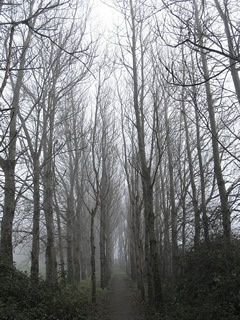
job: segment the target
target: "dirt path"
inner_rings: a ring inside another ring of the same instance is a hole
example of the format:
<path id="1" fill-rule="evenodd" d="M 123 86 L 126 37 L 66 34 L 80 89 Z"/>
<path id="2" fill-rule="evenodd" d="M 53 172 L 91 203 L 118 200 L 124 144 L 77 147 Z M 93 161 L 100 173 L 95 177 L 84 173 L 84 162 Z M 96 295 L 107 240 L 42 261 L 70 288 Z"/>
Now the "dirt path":
<path id="1" fill-rule="evenodd" d="M 134 303 L 134 298 L 131 294 L 130 287 L 129 289 L 130 282 L 125 274 L 114 274 L 111 284 L 112 290 L 110 300 L 110 320 L 144 320 L 143 314 L 139 310 L 136 304 L 136 300 Z"/>

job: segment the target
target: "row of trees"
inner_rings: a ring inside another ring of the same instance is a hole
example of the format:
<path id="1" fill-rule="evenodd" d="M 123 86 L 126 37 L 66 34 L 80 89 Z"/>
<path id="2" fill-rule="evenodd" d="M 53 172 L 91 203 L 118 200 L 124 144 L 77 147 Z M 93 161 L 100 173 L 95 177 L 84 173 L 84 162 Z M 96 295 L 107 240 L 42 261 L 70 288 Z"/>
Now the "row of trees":
<path id="1" fill-rule="evenodd" d="M 231 226 L 238 228 L 239 180 L 239 75 L 238 71 L 239 57 L 239 27 L 236 15 L 240 5 L 233 1 L 201 1 L 185 1 L 180 3 L 173 1 L 164 1 L 153 6 L 150 2 L 129 1 L 117 7 L 125 19 L 122 34 L 118 34 L 118 44 L 120 48 L 120 59 L 125 69 L 120 77 L 125 80 L 119 86 L 118 96 L 122 113 L 122 129 L 125 160 L 124 165 L 129 194 L 128 207 L 128 232 L 129 268 L 133 277 L 136 281 L 144 299 L 144 276 L 148 277 L 148 301 L 158 307 L 163 303 L 161 288 L 161 279 L 175 279 L 183 267 L 181 262 L 187 248 L 194 246 L 195 252 L 203 240 L 209 248 L 211 237 L 218 232 L 223 233 L 226 256 L 230 247 L 232 231 Z"/>
<path id="2" fill-rule="evenodd" d="M 87 4 L 76 1 L 32 1 L 15 4 L 3 4 L 1 15 L 2 19 L 1 28 L 6 37 L 1 39 L 2 57 L 1 110 L 1 187 L 4 192 L 1 197 L 2 204 L 1 239 L 1 262 L 12 266 L 14 247 L 20 243 L 31 245 L 31 276 L 34 281 L 38 281 L 40 252 L 45 251 L 46 281 L 51 286 L 55 286 L 59 279 L 74 285 L 91 274 L 93 285 L 93 300 L 96 300 L 95 247 L 98 240 L 100 245 L 96 253 L 99 258 L 101 270 L 101 288 L 105 287 L 110 277 L 113 251 L 112 237 L 117 219 L 115 212 L 118 205 L 120 184 L 115 134 L 116 128 L 114 114 L 109 110 L 111 90 L 108 86 L 108 80 L 111 70 L 96 64 L 98 40 L 89 35 L 90 27 L 87 23 L 91 11 Z"/>
<path id="3" fill-rule="evenodd" d="M 90 9 L 86 4 L 72 1 L 44 1 L 32 0 L 21 4 L 3 3 L 1 7 L 1 27 L 5 36 L 1 38 L 1 152 L 0 157 L 2 189 L 1 261 L 8 264 L 13 264 L 13 234 L 21 241 L 28 240 L 31 244 L 31 276 L 36 281 L 39 275 L 39 256 L 41 249 L 46 251 L 46 281 L 53 286 L 57 283 L 59 274 L 63 282 L 76 284 L 90 274 L 92 281 L 92 300 L 96 301 L 96 269 L 100 270 L 101 287 L 105 288 L 111 275 L 113 256 L 117 256 L 121 265 L 125 264 L 137 283 L 143 299 L 145 298 L 144 280 L 147 279 L 147 295 L 150 303 L 159 308 L 163 302 L 161 286 L 163 281 L 176 278 L 183 268 L 182 259 L 191 245 L 197 251 L 202 240 L 210 247 L 211 237 L 218 232 L 223 233 L 226 256 L 230 247 L 232 231 L 238 232 L 239 177 L 239 111 L 240 83 L 238 70 L 239 60 L 239 26 L 236 13 L 239 8 L 237 1 L 166 1 L 157 2 L 136 0 L 112 3 L 119 22 L 114 30 L 108 50 L 99 50 L 105 46 L 101 37 L 93 38 L 88 20 Z"/>

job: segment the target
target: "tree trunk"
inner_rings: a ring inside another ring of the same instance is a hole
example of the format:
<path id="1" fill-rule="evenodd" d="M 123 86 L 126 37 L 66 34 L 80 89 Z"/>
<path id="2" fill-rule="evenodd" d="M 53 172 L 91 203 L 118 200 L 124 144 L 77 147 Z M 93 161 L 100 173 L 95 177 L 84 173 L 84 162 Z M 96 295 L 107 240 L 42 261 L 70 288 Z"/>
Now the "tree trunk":
<path id="1" fill-rule="evenodd" d="M 44 201 L 43 206 L 46 224 L 47 235 L 46 254 L 46 282 L 51 286 L 55 286 L 57 282 L 57 266 L 55 246 L 54 235 L 53 207 L 53 161 L 52 156 L 53 158 L 53 135 L 54 113 L 52 112 L 49 119 L 45 113 L 44 118 L 44 148 L 44 161 L 43 184 L 43 192 L 44 196 L 43 199 Z M 48 119 L 50 123 L 49 126 L 49 133 L 48 140 L 46 136 L 47 124 Z M 51 108 L 50 106 L 47 107 Z"/>
<path id="2" fill-rule="evenodd" d="M 34 192 L 33 196 L 34 204 L 33 223 L 32 234 L 32 241 L 31 262 L 31 278 L 35 281 L 39 280 L 38 279 L 39 273 L 39 259 L 40 245 L 39 241 L 40 237 L 39 225 L 40 221 L 40 191 L 39 187 L 40 181 L 40 176 L 39 159 L 38 154 L 35 154 L 35 156 L 33 160 L 33 184 Z"/>
<path id="3" fill-rule="evenodd" d="M 172 265 L 173 277 L 175 277 L 177 273 L 178 265 L 178 254 L 177 233 L 177 215 L 175 201 L 175 196 L 174 177 L 172 156 L 171 143 L 170 134 L 170 130 L 167 112 L 167 108 L 168 108 L 166 99 L 164 96 L 164 101 L 165 109 L 164 113 L 165 117 L 166 136 L 168 159 L 169 182 L 170 188 L 170 200 L 171 206 L 172 238 Z"/>
<path id="4" fill-rule="evenodd" d="M 131 279 L 134 281 L 136 281 L 137 277 L 136 271 L 137 267 L 136 268 L 137 260 L 137 254 L 135 246 L 136 240 L 135 220 L 135 214 L 133 205 L 130 200 L 129 216 L 128 220 L 129 230 L 129 249 L 130 267 L 130 271 Z"/>
<path id="5" fill-rule="evenodd" d="M 74 280 L 73 260 L 73 240 L 74 226 L 74 222 L 73 217 L 74 219 L 73 204 L 73 200 L 72 189 L 67 199 L 67 280 L 69 284 L 73 284 Z"/>
<path id="6" fill-rule="evenodd" d="M 86 259 L 87 261 L 86 254 L 86 250 L 85 246 L 86 246 L 84 242 L 83 237 L 81 237 L 81 241 L 80 256 L 81 275 L 81 279 L 84 280 L 86 279 L 87 275 L 87 263 Z M 83 231 L 82 232 L 83 234 Z"/>
<path id="7" fill-rule="evenodd" d="M 166 190 L 165 189 L 165 183 L 163 177 L 162 165 L 160 165 L 160 171 L 161 187 L 160 192 L 161 190 L 161 196 L 162 204 L 164 228 L 164 239 L 163 260 L 163 270 L 164 278 L 169 279 L 172 273 L 172 272 L 171 251 L 170 244 L 170 240 L 169 229 L 170 231 L 169 222 L 169 210 L 166 205 L 166 199 L 165 194 Z"/>
<path id="8" fill-rule="evenodd" d="M 161 285 L 160 270 L 158 262 L 157 242 L 156 241 L 153 206 L 153 185 L 152 185 L 150 168 L 147 164 L 145 149 L 144 132 L 143 100 L 140 107 L 138 100 L 138 94 L 139 90 L 138 83 L 137 60 L 136 55 L 136 39 L 135 18 L 132 0 L 130 0 L 131 21 L 132 35 L 131 53 L 132 53 L 133 86 L 134 111 L 135 111 L 137 135 L 138 141 L 138 148 L 140 161 L 143 195 L 145 223 L 145 241 L 147 241 L 145 245 L 145 252 L 146 258 L 148 285 L 148 293 L 149 303 L 157 309 L 159 309 L 162 305 L 162 290 Z"/>
<path id="9" fill-rule="evenodd" d="M 135 250 L 136 267 L 137 275 L 137 285 L 140 292 L 142 301 L 146 300 L 145 299 L 145 292 L 143 280 L 143 252 L 141 234 L 141 221 L 140 217 L 141 211 L 141 204 L 139 203 L 138 196 L 136 196 L 135 199 L 135 203 L 133 209 L 132 207 L 134 222 L 133 220 L 134 226 L 134 234 L 135 246 L 134 244 Z"/>
<path id="10" fill-rule="evenodd" d="M 218 0 L 214 0 L 217 9 L 222 20 L 224 24 L 225 31 L 227 38 L 228 46 L 230 57 L 229 59 L 230 69 L 232 77 L 235 90 L 239 104 L 240 104 L 240 85 L 239 70 L 237 67 L 236 60 L 232 59 L 231 57 L 239 58 L 239 52 L 235 52 L 234 47 L 234 42 L 233 44 L 234 39 L 234 35 L 232 34 L 231 33 L 230 28 L 231 28 L 229 19 L 228 15 L 227 6 L 228 5 L 226 0 L 224 1 L 225 11 L 225 13 L 222 9 L 220 4 Z M 239 51 L 239 47 L 235 49 Z M 236 41 L 238 41 L 237 38 Z"/>
<path id="11" fill-rule="evenodd" d="M 53 211 L 53 207 L 52 203 L 53 199 L 53 194 L 52 183 L 53 185 L 52 177 L 51 160 L 48 160 L 45 166 L 44 171 L 44 206 L 44 211 L 46 223 L 47 234 L 46 257 L 46 282 L 51 286 L 55 286 L 57 282 L 57 268 L 56 253 L 54 243 L 54 232 Z"/>
<path id="12" fill-rule="evenodd" d="M 195 250 L 197 250 L 199 246 L 200 242 L 200 211 L 198 206 L 197 191 L 194 177 L 193 164 L 190 145 L 189 136 L 188 124 L 187 122 L 185 104 L 184 98 L 185 92 L 184 87 L 182 90 L 182 98 L 181 100 L 183 117 L 184 121 L 185 131 L 186 144 L 188 161 L 189 167 L 190 176 L 190 180 L 192 191 L 192 201 L 194 212 L 194 217 L 195 221 L 194 223 L 195 229 L 194 242 L 194 246 Z"/>
<path id="13" fill-rule="evenodd" d="M 13 264 L 13 257 L 12 234 L 12 229 L 15 210 L 15 160 L 1 160 L 1 165 L 4 172 L 5 177 L 4 188 L 4 198 L 3 215 L 1 225 L 1 247 L 0 254 L 1 262 L 11 265 Z"/>
<path id="14" fill-rule="evenodd" d="M 112 267 L 112 241 L 110 232 L 109 227 L 110 227 L 109 224 L 110 221 L 108 219 L 106 234 L 106 283 L 107 285 L 110 279 L 111 279 Z"/>
<path id="15" fill-rule="evenodd" d="M 106 224 L 105 217 L 105 209 L 103 205 L 101 205 L 101 209 L 100 226 L 100 285 L 102 289 L 104 289 L 106 285 L 106 243 L 105 239 L 106 235 L 105 224 Z"/>
<path id="16" fill-rule="evenodd" d="M 3 216 L 1 226 L 1 238 L 0 259 L 5 263 L 12 265 L 13 263 L 12 231 L 13 222 L 15 210 L 15 188 L 16 190 L 15 181 L 16 151 L 17 133 L 17 117 L 19 105 L 20 97 L 20 93 L 23 81 L 24 73 L 24 68 L 26 61 L 26 56 L 27 50 L 31 39 L 32 33 L 30 29 L 23 44 L 20 58 L 19 69 L 17 76 L 16 83 L 13 89 L 14 95 L 13 94 L 12 108 L 10 116 L 9 133 L 9 140 L 8 155 L 5 161 L 1 156 L 0 160 L 0 164 L 4 172 L 5 177 L 4 188 L 4 195 Z"/>
<path id="17" fill-rule="evenodd" d="M 195 118 L 196 124 L 197 140 L 197 144 L 198 158 L 200 175 L 201 195 L 201 205 L 203 217 L 203 222 L 204 236 L 206 244 L 209 248 L 210 243 L 209 232 L 209 225 L 207 213 L 206 200 L 205 187 L 206 189 L 205 182 L 204 171 L 203 164 L 201 146 L 200 128 L 199 123 L 199 117 L 196 105 L 196 98 L 194 98 L 195 104 Z"/>
<path id="18" fill-rule="evenodd" d="M 96 275 L 95 256 L 95 249 L 94 230 L 94 225 L 95 213 L 97 213 L 93 210 L 92 209 L 91 216 L 91 223 L 90 234 L 91 252 L 91 284 L 92 302 L 95 303 L 96 301 Z"/>
<path id="19" fill-rule="evenodd" d="M 5 0 L 0 0 L 0 15 L 2 13 L 2 9 L 4 1 Z"/>
<path id="20" fill-rule="evenodd" d="M 80 211 L 80 207 L 78 203 L 76 210 L 75 220 L 74 227 L 74 239 L 73 237 L 74 245 L 73 257 L 74 267 L 74 284 L 77 285 L 80 283 L 80 240 L 80 233 L 81 225 L 80 216 L 81 212 Z M 77 200 L 80 201 L 80 200 L 81 199 Z"/>
<path id="21" fill-rule="evenodd" d="M 207 103 L 210 123 L 212 139 L 212 143 L 214 164 L 214 171 L 216 176 L 218 187 L 220 199 L 223 222 L 224 246 L 227 251 L 230 245 L 231 239 L 231 229 L 230 212 L 228 200 L 228 195 L 226 189 L 225 182 L 223 176 L 219 152 L 218 136 L 215 117 L 215 113 L 214 106 L 211 89 L 209 81 L 205 81 L 205 86 L 207 98 Z M 202 34 L 202 30 L 199 19 L 199 15 L 196 0 L 194 0 L 197 35 L 199 39 L 200 45 L 203 45 Z M 200 51 L 201 54 L 202 66 L 205 79 L 208 80 L 209 78 L 209 74 L 206 56 L 203 50 Z"/>
<path id="22" fill-rule="evenodd" d="M 55 203 L 57 219 L 57 223 L 58 237 L 58 245 L 59 251 L 60 265 L 61 277 L 63 285 L 65 285 L 66 281 L 65 265 L 64 258 L 63 250 L 62 237 L 62 229 L 61 225 L 60 212 L 57 201 L 56 196 L 55 194 Z"/>

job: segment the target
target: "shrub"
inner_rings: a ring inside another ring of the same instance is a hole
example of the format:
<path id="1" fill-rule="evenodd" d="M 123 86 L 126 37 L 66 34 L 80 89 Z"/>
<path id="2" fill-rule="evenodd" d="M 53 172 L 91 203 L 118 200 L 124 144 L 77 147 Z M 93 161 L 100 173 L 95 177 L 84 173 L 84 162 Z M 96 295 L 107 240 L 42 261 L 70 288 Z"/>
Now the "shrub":
<path id="1" fill-rule="evenodd" d="M 233 239 L 230 250 L 226 253 L 223 247 L 223 241 L 220 235 L 211 240 L 211 248 L 207 248 L 205 244 L 201 244 L 197 251 L 190 250 L 187 254 L 184 260 L 184 270 L 178 279 L 175 289 L 171 291 L 173 297 L 169 298 L 169 292 L 166 307 L 165 319 L 204 320 L 202 319 L 215 320 L 237 320 L 240 316 L 240 243 L 239 239 Z"/>
<path id="2" fill-rule="evenodd" d="M 38 284 L 32 282 L 28 276 L 12 267 L 0 264 L 0 319 L 5 320 L 71 320 L 82 320 L 87 319 L 90 312 L 90 308 L 89 297 L 86 292 L 78 288 L 67 287 L 65 288 L 56 288 L 55 290 L 51 290 L 44 281 L 40 280 Z"/>

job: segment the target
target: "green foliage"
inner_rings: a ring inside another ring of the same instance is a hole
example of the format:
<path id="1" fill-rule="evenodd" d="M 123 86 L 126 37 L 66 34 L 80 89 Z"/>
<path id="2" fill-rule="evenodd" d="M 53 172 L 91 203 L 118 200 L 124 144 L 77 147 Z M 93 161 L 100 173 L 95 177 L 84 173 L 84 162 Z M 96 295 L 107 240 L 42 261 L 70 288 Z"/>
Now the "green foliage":
<path id="1" fill-rule="evenodd" d="M 91 306 L 89 294 L 90 290 L 84 287 L 74 288 L 73 287 L 59 288 L 52 290 L 48 287 L 44 281 L 39 280 L 38 284 L 32 282 L 26 274 L 18 271 L 14 268 L 1 264 L 0 265 L 0 319 L 5 320 L 69 320 L 85 320 L 90 318 Z"/>
<path id="2" fill-rule="evenodd" d="M 240 318 L 240 243 L 239 239 L 233 239 L 230 250 L 226 252 L 223 247 L 222 237 L 218 236 L 212 240 L 210 248 L 208 248 L 203 244 L 199 247 L 197 251 L 189 251 L 184 260 L 184 269 L 178 278 L 176 287 L 170 291 L 168 287 L 165 293 L 166 301 L 165 320 L 181 319 L 188 320 L 201 320 L 205 319 L 212 320 L 236 320 Z"/>

